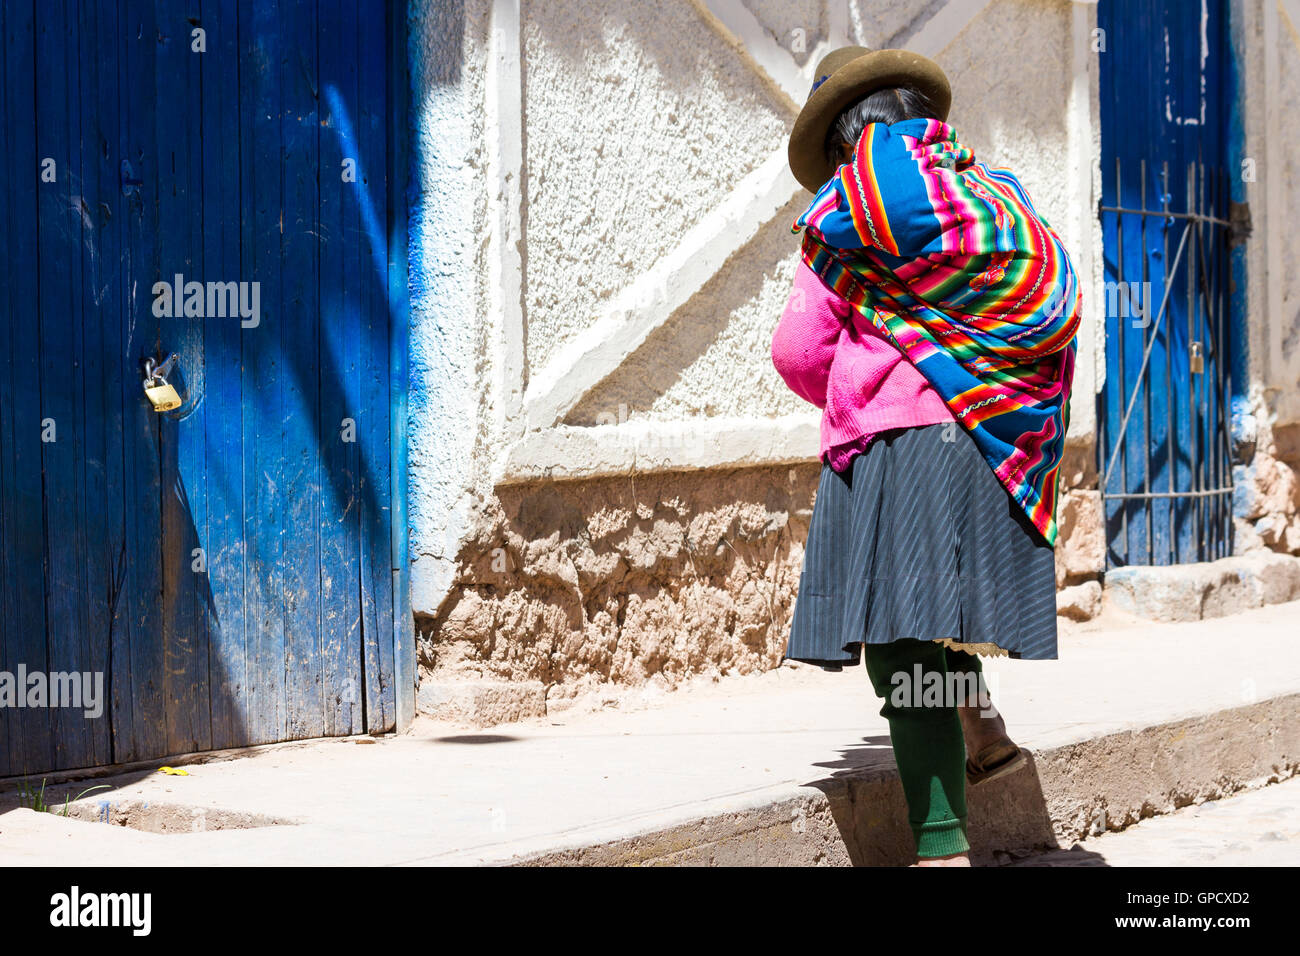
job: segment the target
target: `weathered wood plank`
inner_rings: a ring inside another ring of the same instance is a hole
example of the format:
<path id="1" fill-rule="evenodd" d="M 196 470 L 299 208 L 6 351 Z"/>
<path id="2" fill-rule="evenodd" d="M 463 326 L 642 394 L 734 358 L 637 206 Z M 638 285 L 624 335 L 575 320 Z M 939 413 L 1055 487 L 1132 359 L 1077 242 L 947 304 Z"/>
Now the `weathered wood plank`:
<path id="1" fill-rule="evenodd" d="M 237 315 L 206 322 L 204 342 L 207 457 L 204 484 L 208 505 L 206 556 L 212 608 L 209 618 L 209 646 L 212 746 L 219 750 L 248 742 L 246 720 L 245 573 L 241 350 L 242 319 Z M 208 52 L 201 57 L 203 189 L 202 200 L 204 274 L 217 280 L 240 281 L 248 278 L 241 270 L 241 214 L 245 195 L 241 188 L 240 134 L 251 106 L 240 99 L 238 60 L 240 53 L 238 22 L 235 9 L 227 3 L 207 5 L 202 18 Z"/>
<path id="2" fill-rule="evenodd" d="M 318 511 L 321 506 L 320 390 L 329 387 L 320 377 L 319 344 L 320 316 L 318 255 L 320 239 L 318 176 L 320 172 L 319 75 L 315 43 L 287 43 L 280 79 L 285 108 L 282 119 L 285 226 L 282 242 L 283 315 L 279 329 L 283 371 L 284 455 L 281 476 L 285 495 L 285 528 L 293 535 L 292 545 L 285 548 L 283 567 L 287 737 L 293 739 L 322 735 L 325 727 L 325 698 L 321 646 L 321 567 Z M 283 0 L 280 10 L 283 36 L 297 38 L 318 38 L 315 0 Z"/>
<path id="3" fill-rule="evenodd" d="M 408 321 L 407 182 L 410 174 L 408 144 L 407 2 L 387 3 L 387 140 L 389 144 L 387 205 L 388 223 L 388 311 L 390 319 L 389 376 L 390 432 L 389 436 L 393 595 L 394 680 L 397 730 L 404 730 L 415 716 L 416 652 L 409 583 L 409 537 L 406 495 L 408 466 L 406 437 L 408 369 Z"/>
<path id="4" fill-rule="evenodd" d="M 0 91 L 3 98 L 5 147 L 0 157 L 9 187 L 0 199 L 6 235 L 14 239 L 3 262 L 8 318 L 0 334 L 8 356 L 0 374 L 0 466 L 3 470 L 3 575 L 5 668 L 16 676 L 20 667 L 45 670 L 45 607 L 43 565 L 43 508 L 38 296 L 36 242 L 40 167 L 35 135 L 34 4 L 16 3 L 4 5 L 4 84 Z M 48 709 L 17 708 L 8 713 L 7 774 L 34 773 L 52 767 L 53 758 Z"/>
<path id="5" fill-rule="evenodd" d="M 358 268 L 357 249 L 363 244 L 356 184 L 344 163 L 356 161 L 356 144 L 353 132 L 357 97 L 356 28 L 357 4 L 352 0 L 323 0 L 320 12 L 322 124 L 320 159 L 321 309 L 319 442 L 322 452 L 320 527 L 321 565 L 321 630 L 325 692 L 326 734 L 354 734 L 363 730 L 362 701 L 360 590 L 360 503 L 358 481 L 359 457 L 354 422 L 360 408 L 358 359 L 355 345 L 360 333 L 360 285 L 365 275 Z"/>
<path id="6" fill-rule="evenodd" d="M 47 656 L 43 667 L 49 686 L 54 768 L 84 766 L 94 758 L 84 711 L 58 705 L 55 674 L 87 671 L 85 625 L 81 489 L 78 482 L 86 426 L 79 359 L 81 320 L 82 237 L 80 163 L 80 112 L 75 12 L 67 2 L 40 5 L 36 20 L 36 59 L 39 84 L 36 94 L 36 137 L 38 154 L 54 162 L 55 179 L 38 184 L 39 231 L 37 244 L 40 318 L 41 415 L 51 428 L 41 446 L 45 488 L 45 516 Z"/>
<path id="7" fill-rule="evenodd" d="M 168 753 L 192 752 L 211 748 L 208 672 L 208 609 L 211 604 L 203 549 L 206 526 L 205 402 L 177 409 L 183 419 L 165 413 L 159 419 L 162 472 L 162 542 L 164 670 Z M 198 87 L 200 54 L 192 51 L 191 19 L 198 21 L 198 0 L 157 0 L 158 29 L 156 84 L 159 185 L 159 228 L 163 282 L 183 276 L 182 291 L 188 300 L 189 284 L 213 279 L 202 270 L 198 212 L 201 200 L 200 92 Z M 160 318 L 162 354 L 177 353 L 180 371 L 193 395 L 204 395 L 204 327 L 208 320 L 202 315 L 190 315 L 187 302 L 173 302 L 174 315 Z"/>
<path id="8" fill-rule="evenodd" d="M 246 3 L 240 4 L 241 60 L 241 101 L 249 103 L 248 124 L 241 134 L 241 177 L 245 191 L 242 208 L 244 271 L 248 279 L 260 283 L 260 324 L 244 330 L 244 483 L 247 505 L 245 525 L 248 676 L 247 729 L 250 744 L 283 739 L 286 727 L 285 706 L 284 578 L 282 568 L 286 530 L 282 480 L 284 407 L 282 381 L 285 372 L 278 345 L 283 319 L 281 249 L 285 219 L 281 128 L 284 106 L 280 81 L 286 49 L 276 4 Z"/>
<path id="9" fill-rule="evenodd" d="M 359 343 L 363 416 L 358 419 L 361 459 L 363 634 L 365 659 L 367 731 L 391 730 L 395 723 L 395 700 L 392 680 L 393 668 L 390 479 L 388 365 L 388 278 L 387 193 L 386 90 L 387 86 L 386 19 L 363 10 L 358 21 L 358 62 L 359 82 L 357 136 L 362 156 L 358 198 L 362 205 L 367 261 L 362 263 L 364 298 Z"/>
<path id="10" fill-rule="evenodd" d="M 90 721 L 91 764 L 112 763 L 111 712 L 108 703 L 115 583 L 123 532 L 123 503 L 121 487 L 121 315 L 119 181 L 117 166 L 117 116 L 119 100 L 117 43 L 120 35 L 115 6 L 95 3 L 83 11 L 77 38 L 80 68 L 82 219 L 81 339 L 84 345 L 79 358 L 83 372 L 84 449 L 79 465 L 83 490 L 82 535 L 86 586 L 81 596 L 85 613 L 84 642 L 101 713 Z"/>
<path id="11" fill-rule="evenodd" d="M 114 674 L 114 726 L 117 733 L 117 758 L 126 761 L 166 753 L 167 734 L 164 633 L 162 611 L 162 527 L 158 420 L 142 393 L 140 361 L 161 351 L 160 323 L 153 310 L 153 286 L 161 277 L 159 217 L 160 174 L 156 119 L 158 112 L 156 85 L 158 28 L 152 3 L 126 6 L 124 90 L 121 137 L 123 158 L 129 163 L 129 178 L 140 182 L 127 188 L 127 274 L 125 280 L 127 329 L 122 387 L 127 541 L 126 584 L 122 600 L 130 625 L 120 636 L 126 647 L 114 647 L 114 661 L 129 661 L 129 679 L 121 680 Z"/>

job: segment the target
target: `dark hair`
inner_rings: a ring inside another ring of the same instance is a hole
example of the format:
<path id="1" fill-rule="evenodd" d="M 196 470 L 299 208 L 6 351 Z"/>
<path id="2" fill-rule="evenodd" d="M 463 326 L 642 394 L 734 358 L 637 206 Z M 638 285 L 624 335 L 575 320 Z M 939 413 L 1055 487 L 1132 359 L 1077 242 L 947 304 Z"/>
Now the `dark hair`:
<path id="1" fill-rule="evenodd" d="M 937 111 L 926 95 L 910 87 L 903 86 L 878 89 L 860 98 L 841 111 L 828 130 L 824 144 L 824 151 L 827 161 L 833 165 L 839 165 L 838 147 L 841 142 L 855 146 L 866 126 L 872 123 L 890 124 L 909 119 L 934 117 Z"/>

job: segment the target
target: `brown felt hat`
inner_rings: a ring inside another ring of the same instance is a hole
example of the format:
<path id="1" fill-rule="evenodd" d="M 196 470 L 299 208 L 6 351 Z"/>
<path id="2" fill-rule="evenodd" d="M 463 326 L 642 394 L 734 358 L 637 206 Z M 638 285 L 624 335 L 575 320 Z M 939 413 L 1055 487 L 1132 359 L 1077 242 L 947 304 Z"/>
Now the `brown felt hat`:
<path id="1" fill-rule="evenodd" d="M 789 141 L 788 156 L 791 172 L 803 186 L 814 193 L 831 178 L 837 167 L 825 159 L 824 146 L 827 133 L 841 111 L 860 98 L 876 90 L 897 86 L 908 86 L 923 94 L 935 107 L 937 120 L 945 121 L 951 104 L 951 91 L 947 77 L 935 62 L 921 54 L 899 49 L 872 50 L 859 46 L 845 46 L 830 52 L 817 65 L 810 95 L 795 122 Z"/>

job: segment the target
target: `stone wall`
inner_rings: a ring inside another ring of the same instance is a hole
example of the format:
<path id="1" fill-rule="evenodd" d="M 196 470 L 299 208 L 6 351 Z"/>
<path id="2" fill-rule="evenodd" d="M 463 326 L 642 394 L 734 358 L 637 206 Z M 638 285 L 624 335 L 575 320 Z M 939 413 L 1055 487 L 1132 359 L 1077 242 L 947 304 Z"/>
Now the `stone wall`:
<path id="1" fill-rule="evenodd" d="M 788 467 L 643 475 L 581 482 L 554 482 L 502 488 L 492 500 L 462 554 L 452 595 L 421 629 L 420 658 L 428 676 L 421 690 L 424 710 L 499 719 L 557 709 L 608 684 L 669 690 L 685 678 L 746 674 L 778 664 L 788 629 L 819 470 L 815 463 Z M 471 696 L 457 695 L 445 685 L 461 679 L 476 683 Z M 500 681 L 520 686 L 503 693 Z"/>

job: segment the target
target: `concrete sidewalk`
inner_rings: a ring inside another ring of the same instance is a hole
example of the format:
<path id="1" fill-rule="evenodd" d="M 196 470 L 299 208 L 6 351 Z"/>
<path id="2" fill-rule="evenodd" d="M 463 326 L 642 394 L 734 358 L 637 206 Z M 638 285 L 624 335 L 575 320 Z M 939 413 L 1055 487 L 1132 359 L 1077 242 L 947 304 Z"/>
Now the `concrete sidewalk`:
<path id="1" fill-rule="evenodd" d="M 76 805 L 77 820 L 17 809 L 11 785 L 0 801 L 0 865 L 97 865 L 618 863 L 896 864 L 910 861 L 911 844 L 884 721 L 861 668 L 837 673 L 789 666 L 771 673 L 688 687 L 640 710 L 605 711 L 472 731 L 421 719 L 411 733 L 364 744 L 340 739 L 269 748 L 250 757 L 189 765 L 187 778 L 145 772 L 50 787 L 57 801 L 99 782 L 113 785 Z M 979 860 L 992 861 L 995 851 L 1061 846 L 1139 819 L 1289 777 L 1300 767 L 1300 670 L 1295 657 L 1300 601 L 1197 622 L 1153 625 L 1112 611 L 1083 625 L 1062 621 L 1060 662 L 991 661 L 986 669 L 1011 734 L 1035 755 L 1029 769 L 971 792 L 971 834 Z"/>

